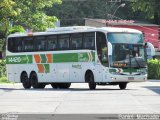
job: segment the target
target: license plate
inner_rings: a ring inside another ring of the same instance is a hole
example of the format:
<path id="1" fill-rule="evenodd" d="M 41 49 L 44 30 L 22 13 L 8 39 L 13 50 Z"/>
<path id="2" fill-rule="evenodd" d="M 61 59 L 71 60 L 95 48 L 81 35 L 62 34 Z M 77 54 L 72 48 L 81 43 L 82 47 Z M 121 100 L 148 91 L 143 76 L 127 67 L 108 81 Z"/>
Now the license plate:
<path id="1" fill-rule="evenodd" d="M 128 80 L 134 80 L 134 77 L 128 77 Z"/>

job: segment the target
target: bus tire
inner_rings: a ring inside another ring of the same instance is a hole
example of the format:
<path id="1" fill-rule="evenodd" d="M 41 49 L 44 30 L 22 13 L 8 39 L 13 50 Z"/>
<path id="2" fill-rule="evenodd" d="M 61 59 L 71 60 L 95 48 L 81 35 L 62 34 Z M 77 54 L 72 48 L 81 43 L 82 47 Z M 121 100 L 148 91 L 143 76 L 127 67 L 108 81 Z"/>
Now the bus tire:
<path id="1" fill-rule="evenodd" d="M 51 83 L 52 88 L 57 89 L 58 88 L 58 84 L 56 83 Z"/>
<path id="2" fill-rule="evenodd" d="M 94 76 L 92 72 L 90 72 L 86 74 L 86 80 L 90 82 L 88 82 L 89 88 L 91 90 L 95 90 L 96 88 L 96 83 L 94 81 Z"/>
<path id="3" fill-rule="evenodd" d="M 71 85 L 71 83 L 59 83 L 59 88 L 66 89 L 68 89 Z"/>
<path id="4" fill-rule="evenodd" d="M 58 88 L 63 89 L 68 89 L 71 85 L 71 83 L 52 83 L 51 86 L 56 89 Z"/>
<path id="5" fill-rule="evenodd" d="M 36 73 L 32 73 L 31 76 L 31 84 L 33 88 L 45 88 L 45 84 L 43 83 L 38 83 L 38 78 Z"/>
<path id="6" fill-rule="evenodd" d="M 42 83 L 37 83 L 39 84 L 39 88 L 45 88 L 46 84 Z"/>
<path id="7" fill-rule="evenodd" d="M 31 87 L 31 83 L 28 77 L 28 74 L 25 72 L 23 72 L 21 76 L 21 80 L 22 84 L 25 89 L 30 89 Z"/>
<path id="8" fill-rule="evenodd" d="M 122 90 L 126 89 L 127 85 L 127 83 L 125 82 L 121 82 L 123 83 L 119 83 L 119 88 Z"/>

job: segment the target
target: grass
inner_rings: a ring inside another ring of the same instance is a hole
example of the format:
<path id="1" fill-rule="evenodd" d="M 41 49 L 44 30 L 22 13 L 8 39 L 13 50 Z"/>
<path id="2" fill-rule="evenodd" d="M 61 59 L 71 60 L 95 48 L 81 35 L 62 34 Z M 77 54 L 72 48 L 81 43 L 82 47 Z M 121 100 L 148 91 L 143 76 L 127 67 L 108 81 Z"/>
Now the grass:
<path id="1" fill-rule="evenodd" d="M 0 80 L 0 84 L 9 83 L 10 83 L 7 79 L 7 77 L 1 77 Z"/>

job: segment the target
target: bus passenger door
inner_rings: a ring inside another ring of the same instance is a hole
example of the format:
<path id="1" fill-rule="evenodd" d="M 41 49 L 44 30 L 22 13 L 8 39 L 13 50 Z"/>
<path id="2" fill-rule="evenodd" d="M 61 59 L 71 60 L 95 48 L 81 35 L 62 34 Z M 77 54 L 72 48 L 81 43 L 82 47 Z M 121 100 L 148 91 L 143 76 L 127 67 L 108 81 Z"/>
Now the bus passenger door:
<path id="1" fill-rule="evenodd" d="M 95 63 L 95 75 L 96 73 L 95 78 L 95 82 L 103 82 L 103 73 L 102 66 L 98 58 Z"/>
<path id="2" fill-rule="evenodd" d="M 107 74 L 106 75 L 106 70 L 109 65 L 108 60 L 108 47 L 107 43 L 106 36 L 105 34 L 101 32 L 97 32 L 96 35 L 96 44 L 97 50 L 96 54 L 97 52 L 96 65 L 96 69 L 99 74 L 101 79 L 100 82 L 106 82 Z"/>

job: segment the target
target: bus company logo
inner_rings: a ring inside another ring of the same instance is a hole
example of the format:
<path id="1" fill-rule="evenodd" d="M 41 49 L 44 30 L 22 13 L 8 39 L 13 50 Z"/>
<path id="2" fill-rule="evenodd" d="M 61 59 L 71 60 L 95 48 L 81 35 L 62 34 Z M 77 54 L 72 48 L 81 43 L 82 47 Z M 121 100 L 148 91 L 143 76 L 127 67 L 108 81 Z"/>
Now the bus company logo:
<path id="1" fill-rule="evenodd" d="M 78 54 L 78 58 L 79 62 L 92 62 L 93 60 L 92 52 L 87 52 L 89 53 L 80 53 Z"/>
<path id="2" fill-rule="evenodd" d="M 9 57 L 8 60 L 9 63 L 20 63 L 21 61 L 21 57 Z"/>
<path id="3" fill-rule="evenodd" d="M 89 59 L 85 57 L 84 54 L 85 53 L 79 53 L 78 55 L 78 59 L 80 62 L 84 62 L 88 60 Z"/>
<path id="4" fill-rule="evenodd" d="M 72 68 L 81 69 L 82 69 L 81 65 L 72 65 Z"/>

